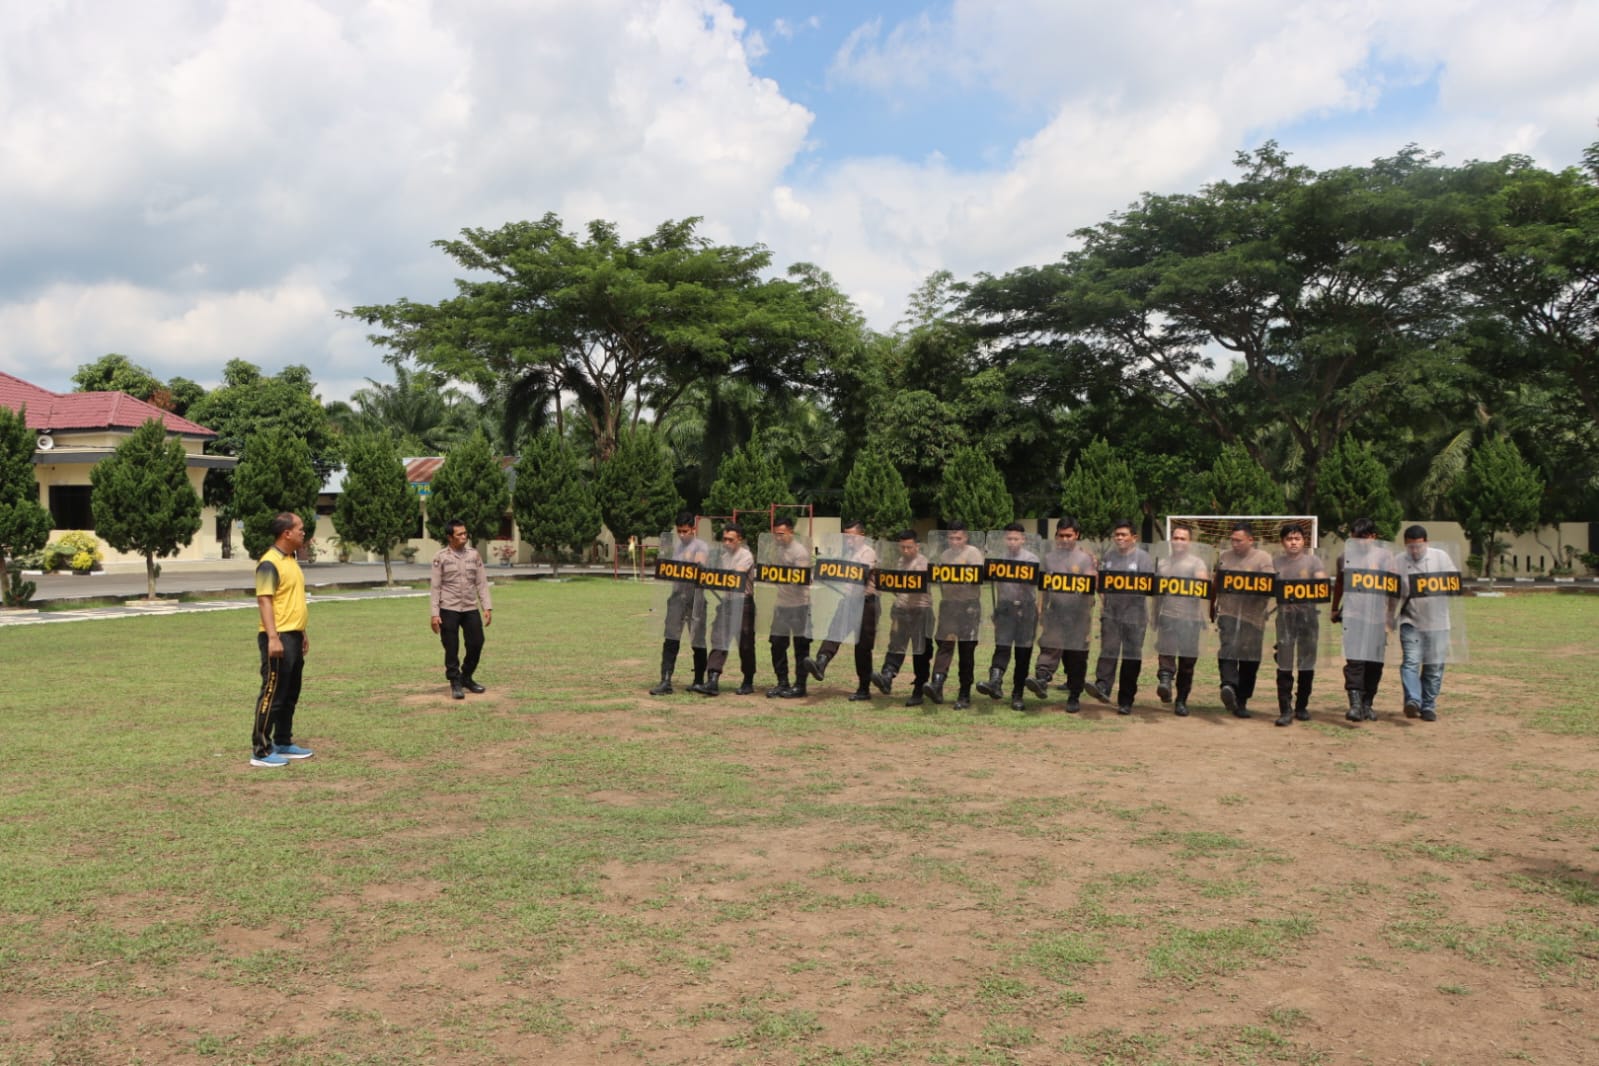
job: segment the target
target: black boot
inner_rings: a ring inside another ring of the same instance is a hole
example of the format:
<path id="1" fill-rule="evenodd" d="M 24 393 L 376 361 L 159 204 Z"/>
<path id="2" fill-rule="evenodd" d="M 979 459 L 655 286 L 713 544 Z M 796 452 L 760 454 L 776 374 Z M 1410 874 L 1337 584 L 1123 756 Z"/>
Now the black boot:
<path id="1" fill-rule="evenodd" d="M 755 691 L 753 680 L 753 676 L 744 677 L 741 684 L 735 691 L 735 695 L 753 695 Z"/>
<path id="2" fill-rule="evenodd" d="M 904 706 L 909 707 L 921 706 L 924 701 L 924 686 L 919 684 L 913 686 L 911 693 L 904 702 Z"/>
<path id="3" fill-rule="evenodd" d="M 671 672 L 663 672 L 658 685 L 649 690 L 649 694 L 657 696 L 671 694 L 674 692 L 672 684 L 672 676 Z"/>
<path id="4" fill-rule="evenodd" d="M 1190 712 L 1185 700 L 1187 699 L 1179 697 L 1174 704 L 1174 715 L 1181 717 L 1185 717 L 1189 716 Z"/>
<path id="5" fill-rule="evenodd" d="M 692 653 L 692 661 L 695 685 L 703 685 L 708 659 L 708 650 L 703 648 L 693 648 Z"/>
<path id="6" fill-rule="evenodd" d="M 1047 698 L 1048 692 L 1048 685 L 1051 679 L 1049 675 L 1040 671 L 1033 676 L 1024 679 L 1025 688 L 1041 699 Z"/>
<path id="7" fill-rule="evenodd" d="M 970 708 L 971 704 L 969 690 L 962 690 L 958 694 L 953 706 L 954 710 L 961 710 Z"/>
<path id="8" fill-rule="evenodd" d="M 807 679 L 802 671 L 799 675 L 797 683 L 787 687 L 786 691 L 781 694 L 781 698 L 790 699 L 806 698 L 808 696 L 807 687 Z"/>
<path id="9" fill-rule="evenodd" d="M 884 694 L 890 694 L 892 690 L 892 684 L 898 670 L 886 664 L 880 670 L 871 674 L 871 682 Z"/>
<path id="10" fill-rule="evenodd" d="M 988 681 L 976 683 L 977 691 L 995 700 L 1000 699 L 1003 688 L 1004 671 L 1000 668 L 990 667 Z"/>
<path id="11" fill-rule="evenodd" d="M 1349 708 L 1345 716 L 1347 721 L 1358 722 L 1363 721 L 1362 702 L 1362 695 L 1360 690 L 1350 689 L 1347 693 Z"/>
<path id="12" fill-rule="evenodd" d="M 1064 708 L 1067 713 L 1072 714 L 1080 713 L 1081 707 L 1079 695 L 1073 694 L 1069 694 Z"/>
<path id="13" fill-rule="evenodd" d="M 1373 701 L 1373 697 L 1363 695 L 1361 701 L 1361 712 L 1362 718 L 1366 721 L 1373 721 L 1377 720 L 1377 714 L 1374 709 Z"/>
<path id="14" fill-rule="evenodd" d="M 1298 686 L 1295 701 L 1294 713 L 1297 720 L 1302 721 L 1310 721 L 1310 714 L 1308 710 L 1308 703 L 1312 692 L 1314 675 L 1314 670 L 1303 670 L 1298 672 Z"/>
<path id="15" fill-rule="evenodd" d="M 807 672 L 817 680 L 824 680 L 826 668 L 833 657 L 832 653 L 822 652 L 815 657 L 802 660 L 801 669 Z"/>
<path id="16" fill-rule="evenodd" d="M 934 673 L 926 685 L 924 690 L 927 697 L 936 705 L 941 705 L 943 701 L 943 688 L 947 675 L 942 673 Z"/>
<path id="17" fill-rule="evenodd" d="M 856 691 L 847 698 L 849 702 L 858 702 L 869 701 L 871 697 L 870 691 L 868 685 L 863 683 L 859 685 Z"/>
<path id="18" fill-rule="evenodd" d="M 1233 713 L 1236 718 L 1247 719 L 1253 717 L 1247 708 L 1246 700 L 1242 699 L 1236 699 L 1236 705 Z"/>
<path id="19" fill-rule="evenodd" d="M 715 696 L 719 694 L 719 679 L 721 675 L 719 671 L 708 671 L 704 682 L 695 684 L 690 687 L 691 691 L 707 696 Z"/>
<path id="20" fill-rule="evenodd" d="M 766 698 L 773 698 L 786 697 L 792 690 L 785 670 L 777 674 L 777 681 L 776 685 L 765 692 Z"/>
<path id="21" fill-rule="evenodd" d="M 1285 727 L 1292 724 L 1293 718 L 1290 699 L 1279 690 L 1279 715 L 1274 724 L 1280 727 Z"/>
<path id="22" fill-rule="evenodd" d="M 1012 710 L 1019 711 L 1026 711 L 1026 706 L 1023 696 L 1023 682 L 1017 682 L 1013 684 L 1010 705 Z"/>
<path id="23" fill-rule="evenodd" d="M 1239 702 L 1236 695 L 1236 691 L 1231 685 L 1223 684 L 1220 689 L 1220 699 L 1225 709 L 1236 714 L 1239 707 Z"/>
<path id="24" fill-rule="evenodd" d="M 1174 674 L 1169 671 L 1159 671 L 1157 675 L 1157 696 L 1162 703 L 1168 703 L 1172 701 L 1173 693 L 1173 684 Z"/>

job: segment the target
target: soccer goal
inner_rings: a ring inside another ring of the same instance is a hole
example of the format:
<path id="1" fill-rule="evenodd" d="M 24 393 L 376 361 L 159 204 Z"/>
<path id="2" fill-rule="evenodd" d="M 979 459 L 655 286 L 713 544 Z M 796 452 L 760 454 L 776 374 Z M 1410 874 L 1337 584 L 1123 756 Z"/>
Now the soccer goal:
<path id="1" fill-rule="evenodd" d="M 1208 515 L 1168 515 L 1165 521 L 1165 534 L 1168 541 L 1174 526 L 1185 525 L 1193 531 L 1196 542 L 1214 545 L 1226 544 L 1235 522 L 1249 521 L 1257 543 L 1272 545 L 1280 543 L 1283 526 L 1292 523 L 1297 524 L 1307 535 L 1310 549 L 1315 550 L 1319 543 L 1319 523 L 1315 515 Z"/>

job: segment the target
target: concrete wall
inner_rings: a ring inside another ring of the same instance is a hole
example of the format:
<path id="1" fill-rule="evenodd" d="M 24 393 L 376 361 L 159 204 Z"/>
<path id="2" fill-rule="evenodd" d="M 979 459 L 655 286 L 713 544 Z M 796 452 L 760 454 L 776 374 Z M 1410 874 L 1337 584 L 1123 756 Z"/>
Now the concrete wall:
<path id="1" fill-rule="evenodd" d="M 34 466 L 39 493 L 39 503 L 48 510 L 50 486 L 89 486 L 93 462 L 72 462 L 69 455 L 63 453 L 61 462 L 49 462 Z M 216 523 L 215 507 L 203 507 L 201 518 L 201 527 L 189 545 L 170 558 L 181 561 L 218 560 L 222 559 L 221 546 L 215 535 Z M 136 564 L 141 570 L 144 565 L 142 556 L 113 551 L 101 538 L 100 545 L 104 558 L 101 566 L 122 568 Z M 187 472 L 191 484 L 197 494 L 201 492 L 205 474 L 202 468 L 190 467 Z M 108 433 L 105 441 L 94 441 L 96 445 L 113 446 L 121 442 L 121 437 Z M 74 436 L 74 445 L 90 443 L 85 438 L 99 435 Z M 55 529 L 51 536 L 52 542 L 71 530 Z"/>

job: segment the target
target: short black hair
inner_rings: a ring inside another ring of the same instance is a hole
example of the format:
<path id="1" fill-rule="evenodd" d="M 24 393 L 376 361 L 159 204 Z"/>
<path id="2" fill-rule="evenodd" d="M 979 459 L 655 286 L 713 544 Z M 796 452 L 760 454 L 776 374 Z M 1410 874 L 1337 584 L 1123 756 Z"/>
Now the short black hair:
<path id="1" fill-rule="evenodd" d="M 1418 524 L 1414 524 L 1405 529 L 1403 533 L 1403 539 L 1407 541 L 1418 540 L 1427 540 L 1427 533 L 1426 528 Z"/>
<path id="2" fill-rule="evenodd" d="M 1243 532 L 1247 534 L 1252 538 L 1254 537 L 1254 530 L 1252 524 L 1246 520 L 1238 520 L 1233 523 L 1230 532 Z"/>
<path id="3" fill-rule="evenodd" d="M 736 522 L 728 522 L 723 526 L 722 531 L 723 535 L 729 532 L 737 533 L 741 538 L 744 536 L 744 531 L 741 525 Z"/>
<path id="4" fill-rule="evenodd" d="M 968 527 L 965 522 L 957 519 L 949 522 L 946 527 L 946 531 L 967 531 Z"/>
<path id="5" fill-rule="evenodd" d="M 1370 517 L 1359 517 L 1352 521 L 1350 527 L 1350 536 L 1356 538 L 1375 537 L 1377 532 L 1375 523 Z"/>
<path id="6" fill-rule="evenodd" d="M 674 520 L 674 527 L 679 527 L 693 525 L 697 525 L 697 517 L 693 512 L 686 510 L 679 511 Z"/>
<path id="7" fill-rule="evenodd" d="M 898 541 L 912 540 L 913 541 L 917 540 L 917 535 L 913 529 L 907 528 L 897 533 L 894 539 Z"/>
<path id="8" fill-rule="evenodd" d="M 1012 531 L 1026 533 L 1025 526 L 1020 522 L 1011 522 L 1003 527 L 1003 532 L 1010 532 Z"/>
<path id="9" fill-rule="evenodd" d="M 1122 518 L 1113 522 L 1112 527 L 1112 532 L 1124 528 L 1136 534 L 1136 528 L 1131 519 Z"/>
<path id="10" fill-rule="evenodd" d="M 1308 537 L 1308 533 L 1303 523 L 1290 521 L 1285 523 L 1280 527 L 1279 538 L 1282 539 L 1293 533 L 1296 533 L 1304 537 Z"/>
<path id="11" fill-rule="evenodd" d="M 780 527 L 784 527 L 792 530 L 795 525 L 794 520 L 791 516 L 783 515 L 777 515 L 773 520 L 770 527 L 774 530 Z"/>
<path id="12" fill-rule="evenodd" d="M 451 519 L 445 523 L 444 530 L 447 539 L 452 535 L 454 530 L 458 528 L 465 529 L 466 525 L 463 520 L 457 519 Z"/>
<path id="13" fill-rule="evenodd" d="M 864 534 L 865 528 L 864 523 L 861 519 L 852 518 L 841 521 L 841 531 L 848 531 L 854 529 L 860 529 Z"/>
<path id="14" fill-rule="evenodd" d="M 275 540 L 283 534 L 293 528 L 294 522 L 298 516 L 291 512 L 280 512 L 273 517 L 268 526 L 269 535 Z"/>
<path id="15" fill-rule="evenodd" d="M 1056 532 L 1069 529 L 1077 532 L 1081 535 L 1081 528 L 1077 519 L 1072 516 L 1064 516 L 1057 522 Z"/>

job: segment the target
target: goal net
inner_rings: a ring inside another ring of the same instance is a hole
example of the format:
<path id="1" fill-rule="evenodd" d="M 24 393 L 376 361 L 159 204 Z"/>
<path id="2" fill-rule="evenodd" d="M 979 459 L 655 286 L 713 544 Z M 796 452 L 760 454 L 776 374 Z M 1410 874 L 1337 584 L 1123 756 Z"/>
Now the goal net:
<path id="1" fill-rule="evenodd" d="M 1295 524 L 1305 533 L 1312 551 L 1319 545 L 1319 526 L 1317 517 L 1313 515 L 1208 515 L 1169 515 L 1165 521 L 1165 535 L 1169 542 L 1172 528 L 1179 525 L 1185 525 L 1192 530 L 1195 542 L 1213 545 L 1225 544 L 1235 524 L 1243 520 L 1250 524 L 1256 542 L 1265 545 L 1274 545 L 1280 543 L 1285 525 Z"/>

